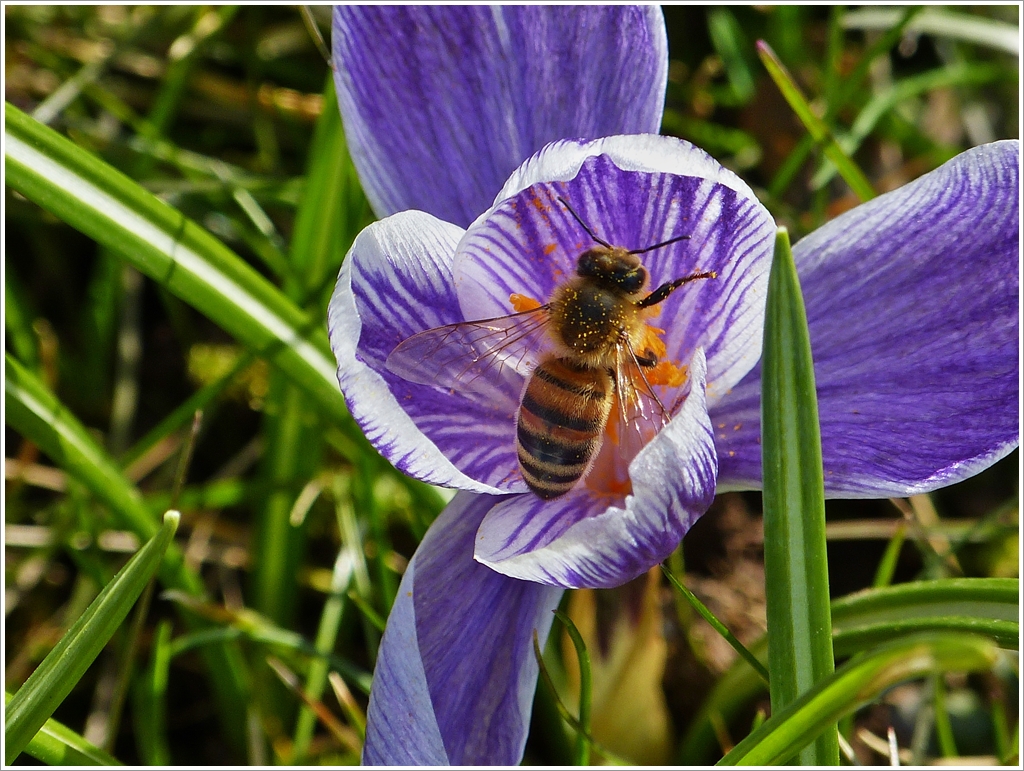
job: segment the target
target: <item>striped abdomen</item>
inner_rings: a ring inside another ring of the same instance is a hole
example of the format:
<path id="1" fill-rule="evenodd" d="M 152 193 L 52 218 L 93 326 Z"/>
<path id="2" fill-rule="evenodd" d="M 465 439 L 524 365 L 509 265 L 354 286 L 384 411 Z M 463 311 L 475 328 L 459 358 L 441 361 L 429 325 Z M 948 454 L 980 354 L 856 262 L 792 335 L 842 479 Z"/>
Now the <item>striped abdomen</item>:
<path id="1" fill-rule="evenodd" d="M 565 358 L 552 358 L 540 363 L 529 379 L 518 414 L 517 423 L 517 454 L 523 476 L 531 490 L 543 499 L 551 499 L 567 493 L 585 474 L 600 444 L 613 399 L 612 377 L 606 368 L 583 367 Z"/>

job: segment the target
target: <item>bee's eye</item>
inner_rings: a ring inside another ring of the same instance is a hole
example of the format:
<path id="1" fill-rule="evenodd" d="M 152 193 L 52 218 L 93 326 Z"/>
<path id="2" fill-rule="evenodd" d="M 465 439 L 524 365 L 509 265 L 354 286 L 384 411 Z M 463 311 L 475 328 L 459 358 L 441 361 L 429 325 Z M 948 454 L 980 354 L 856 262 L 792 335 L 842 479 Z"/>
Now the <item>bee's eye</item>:
<path id="1" fill-rule="evenodd" d="M 635 293 L 642 289 L 647 278 L 647 272 L 643 266 L 639 266 L 624 273 L 618 281 L 623 290 L 629 293 Z"/>
<path id="2" fill-rule="evenodd" d="M 608 271 L 607 257 L 603 252 L 593 249 L 585 252 L 579 257 L 577 265 L 577 274 L 584 277 L 598 277 L 606 275 Z"/>

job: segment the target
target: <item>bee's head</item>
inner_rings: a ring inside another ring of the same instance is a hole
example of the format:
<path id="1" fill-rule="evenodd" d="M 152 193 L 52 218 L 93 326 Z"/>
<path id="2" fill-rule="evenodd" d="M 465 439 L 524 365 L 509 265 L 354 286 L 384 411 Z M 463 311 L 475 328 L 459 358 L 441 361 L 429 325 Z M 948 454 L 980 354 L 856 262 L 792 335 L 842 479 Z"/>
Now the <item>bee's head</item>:
<path id="1" fill-rule="evenodd" d="M 577 274 L 582 277 L 591 278 L 619 289 L 628 294 L 639 292 L 643 287 L 647 279 L 647 272 L 636 255 L 622 248 L 599 246 L 587 250 L 580 255 L 577 266 Z"/>

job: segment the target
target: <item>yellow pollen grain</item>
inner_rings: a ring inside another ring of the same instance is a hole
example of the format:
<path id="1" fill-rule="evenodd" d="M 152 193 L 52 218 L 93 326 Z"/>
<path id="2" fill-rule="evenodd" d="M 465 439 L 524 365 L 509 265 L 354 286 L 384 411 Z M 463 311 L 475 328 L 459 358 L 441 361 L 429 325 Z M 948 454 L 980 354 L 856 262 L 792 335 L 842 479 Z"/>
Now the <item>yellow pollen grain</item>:
<path id="1" fill-rule="evenodd" d="M 546 255 L 550 255 L 557 247 L 557 245 L 553 243 L 543 246 L 543 253 Z"/>

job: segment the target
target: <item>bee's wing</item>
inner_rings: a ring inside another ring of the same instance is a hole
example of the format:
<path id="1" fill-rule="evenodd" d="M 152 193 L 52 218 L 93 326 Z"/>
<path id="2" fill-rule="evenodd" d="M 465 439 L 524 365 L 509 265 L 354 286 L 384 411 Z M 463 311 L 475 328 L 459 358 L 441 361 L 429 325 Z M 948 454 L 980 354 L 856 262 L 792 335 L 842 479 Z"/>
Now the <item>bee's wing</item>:
<path id="1" fill-rule="evenodd" d="M 613 430 L 624 456 L 632 459 L 667 423 L 671 417 L 648 380 L 644 370 L 627 341 L 617 347 L 617 359 L 615 371 L 616 407 L 610 419 L 616 423 Z"/>
<path id="2" fill-rule="evenodd" d="M 419 384 L 488 392 L 492 389 L 494 380 L 515 373 L 526 375 L 537 361 L 537 352 L 546 346 L 546 329 L 549 318 L 547 305 L 536 309 L 501 317 L 460 323 L 433 328 L 412 336 L 397 346 L 386 359 L 387 368 L 404 379 Z"/>

